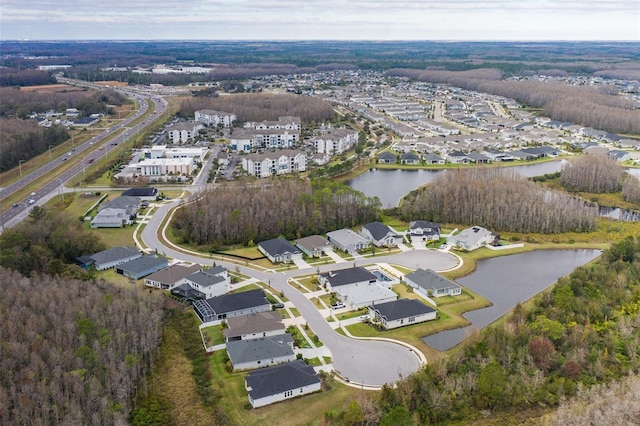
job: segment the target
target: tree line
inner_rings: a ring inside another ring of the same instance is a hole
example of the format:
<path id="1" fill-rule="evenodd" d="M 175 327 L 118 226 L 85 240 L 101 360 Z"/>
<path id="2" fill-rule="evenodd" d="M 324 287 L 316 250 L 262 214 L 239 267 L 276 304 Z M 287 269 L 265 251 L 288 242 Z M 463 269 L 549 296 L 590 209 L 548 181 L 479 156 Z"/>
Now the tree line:
<path id="1" fill-rule="evenodd" d="M 622 167 L 613 159 L 605 155 L 587 155 L 573 158 L 566 162 L 560 174 L 560 182 L 563 187 L 569 191 L 575 191 L 595 193 L 609 193 L 618 192 L 622 189 L 623 174 Z"/>
<path id="2" fill-rule="evenodd" d="M 385 386 L 373 407 L 360 411 L 372 418 L 379 418 L 379 425 L 408 425 L 453 423 L 462 424 L 474 419 L 486 410 L 512 412 L 541 407 L 556 407 L 565 400 L 594 385 L 620 379 L 640 371 L 640 283 L 637 278 L 640 267 L 640 240 L 631 237 L 613 245 L 597 262 L 579 268 L 567 277 L 561 278 L 551 291 L 536 296 L 529 311 L 519 304 L 502 324 L 494 325 L 471 337 L 447 357 L 428 364 L 418 372 L 400 381 L 395 387 Z M 626 418 L 637 419 L 638 404 L 619 403 L 611 407 L 611 419 Z M 622 410 L 635 409 L 636 416 Z M 567 418 L 566 414 L 560 413 L 558 419 Z"/>
<path id="3" fill-rule="evenodd" d="M 16 425 L 30 424 L 107 425 L 125 424 L 132 408 L 138 382 L 151 367 L 160 338 L 161 298 L 151 295 L 139 295 L 135 289 L 119 289 L 105 282 L 89 282 L 38 274 L 30 278 L 0 267 L 0 280 L 3 294 L 0 300 L 0 342 L 0 423 Z"/>
<path id="4" fill-rule="evenodd" d="M 177 211 L 172 222 L 175 234 L 182 242 L 214 248 L 232 244 L 251 244 L 281 236 L 288 239 L 323 233 L 376 220 L 379 214 L 380 204 L 378 198 L 369 198 L 345 185 L 325 182 L 311 182 L 296 178 L 287 177 L 260 181 L 245 180 L 238 185 L 227 184 L 209 189 Z"/>
<path id="5" fill-rule="evenodd" d="M 401 218 L 406 221 L 422 219 L 443 223 L 453 223 L 467 225 L 479 225 L 493 230 L 526 233 L 557 233 L 573 231 L 589 231 L 595 228 L 596 208 L 585 206 L 583 201 L 575 199 L 565 194 L 546 189 L 522 177 L 515 172 L 504 168 L 491 167 L 471 168 L 450 170 L 427 185 L 411 193 L 404 198 L 399 210 Z"/>
<path id="6" fill-rule="evenodd" d="M 0 74 L 0 86 L 4 87 L 9 86 L 29 86 L 53 84 L 56 81 L 51 72 L 32 69 L 14 68 L 4 68 Z"/>
<path id="7" fill-rule="evenodd" d="M 210 98 L 190 98 L 182 101 L 179 113 L 185 116 L 193 116 L 196 110 L 209 109 L 227 112 L 235 113 L 239 122 L 271 120 L 277 120 L 281 116 L 299 116 L 303 122 L 322 122 L 332 120 L 334 113 L 331 103 L 315 97 L 306 96 L 261 94 L 240 94 L 227 96 Z"/>
<path id="8" fill-rule="evenodd" d="M 581 125 L 612 132 L 626 134 L 640 134 L 640 113 L 630 100 L 586 86 L 570 86 L 565 84 L 534 81 L 508 81 L 497 78 L 501 73 L 497 70 L 476 70 L 456 72 L 450 71 L 403 69 L 388 70 L 388 75 L 407 77 L 433 83 L 448 84 L 470 90 L 512 98 L 524 105 L 542 108 L 542 114 L 560 121 L 566 121 Z"/>

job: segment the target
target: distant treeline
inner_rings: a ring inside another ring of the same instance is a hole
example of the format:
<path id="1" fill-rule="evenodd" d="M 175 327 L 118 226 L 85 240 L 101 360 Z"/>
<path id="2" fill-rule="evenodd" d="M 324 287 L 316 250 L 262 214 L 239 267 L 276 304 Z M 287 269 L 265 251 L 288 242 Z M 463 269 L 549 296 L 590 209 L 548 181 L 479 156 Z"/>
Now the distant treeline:
<path id="1" fill-rule="evenodd" d="M 236 114 L 239 122 L 271 120 L 277 120 L 281 116 L 299 116 L 303 122 L 314 122 L 318 123 L 331 120 L 334 115 L 332 104 L 316 97 L 306 96 L 263 94 L 240 94 L 210 98 L 190 98 L 182 102 L 179 113 L 185 116 L 193 116 L 195 111 L 203 109 L 212 109 Z"/>
<path id="2" fill-rule="evenodd" d="M 288 239 L 292 239 L 315 234 L 322 234 L 332 230 L 363 224 L 378 219 L 380 200 L 370 198 L 357 191 L 339 183 L 320 182 L 312 183 L 296 178 L 281 178 L 258 181 L 243 181 L 240 186 L 230 185 L 210 188 L 194 201 L 185 205 L 176 212 L 172 225 L 176 236 L 184 243 L 207 246 L 214 249 L 231 244 L 251 244 L 282 236 Z"/>
<path id="3" fill-rule="evenodd" d="M 609 193 L 618 192 L 622 189 L 623 173 L 622 167 L 615 160 L 606 155 L 588 155 L 573 158 L 564 165 L 560 177 L 560 182 L 563 187 L 569 191 L 576 191 L 594 193 Z"/>
<path id="4" fill-rule="evenodd" d="M 43 85 L 52 84 L 56 82 L 51 72 L 32 69 L 10 68 L 4 68 L 0 74 L 0 86 L 24 86 Z"/>
<path id="5" fill-rule="evenodd" d="M 407 69 L 393 69 L 386 73 L 391 76 L 400 76 L 433 83 L 447 84 L 462 88 L 511 98 L 525 105 L 543 109 L 542 114 L 560 121 L 566 121 L 607 131 L 625 134 L 640 134 L 640 110 L 634 109 L 634 105 L 631 101 L 604 91 L 582 86 L 571 86 L 563 84 L 534 81 L 513 81 L 501 80 L 501 72 L 497 70 L 476 70 L 461 72 Z"/>
<path id="6" fill-rule="evenodd" d="M 589 231 L 595 228 L 596 209 L 585 206 L 584 202 L 573 198 L 565 194 L 548 190 L 520 176 L 515 172 L 502 168 L 473 168 L 450 170 L 427 185 L 409 194 L 403 199 L 400 209 L 401 218 L 406 221 L 422 219 L 439 222 L 482 226 L 492 230 L 525 233 L 559 233 L 573 231 Z"/>

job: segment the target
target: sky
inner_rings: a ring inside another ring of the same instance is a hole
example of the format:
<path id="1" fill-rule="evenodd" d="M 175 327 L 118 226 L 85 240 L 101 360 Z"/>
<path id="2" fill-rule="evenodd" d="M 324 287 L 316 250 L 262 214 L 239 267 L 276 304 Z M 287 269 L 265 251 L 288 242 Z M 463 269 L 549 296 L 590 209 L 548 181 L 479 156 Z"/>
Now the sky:
<path id="1" fill-rule="evenodd" d="M 0 40 L 110 40 L 415 40 L 617 40 L 640 41 L 640 0 L 317 0 L 15 0 L 1 0 L 0 5 Z"/>

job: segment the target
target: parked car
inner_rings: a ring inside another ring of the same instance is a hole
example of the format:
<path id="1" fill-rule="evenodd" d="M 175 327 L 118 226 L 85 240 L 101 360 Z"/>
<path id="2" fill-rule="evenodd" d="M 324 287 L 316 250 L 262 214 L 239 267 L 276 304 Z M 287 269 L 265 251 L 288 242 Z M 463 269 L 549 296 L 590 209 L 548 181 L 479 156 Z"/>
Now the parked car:
<path id="1" fill-rule="evenodd" d="M 272 304 L 273 309 L 275 309 L 284 308 L 284 304 L 282 303 L 274 303 L 276 304 Z"/>
<path id="2" fill-rule="evenodd" d="M 342 302 L 337 302 L 331 305 L 332 310 L 333 309 L 340 309 L 345 307 L 345 304 Z"/>

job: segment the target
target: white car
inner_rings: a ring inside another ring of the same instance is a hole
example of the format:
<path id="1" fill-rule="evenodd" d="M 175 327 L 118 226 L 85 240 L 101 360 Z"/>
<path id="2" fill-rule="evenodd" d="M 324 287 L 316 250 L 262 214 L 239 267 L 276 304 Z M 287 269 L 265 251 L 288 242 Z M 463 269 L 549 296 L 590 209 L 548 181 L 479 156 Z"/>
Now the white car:
<path id="1" fill-rule="evenodd" d="M 33 199 L 29 199 L 28 202 L 30 204 L 34 204 L 35 202 L 35 200 Z"/>

